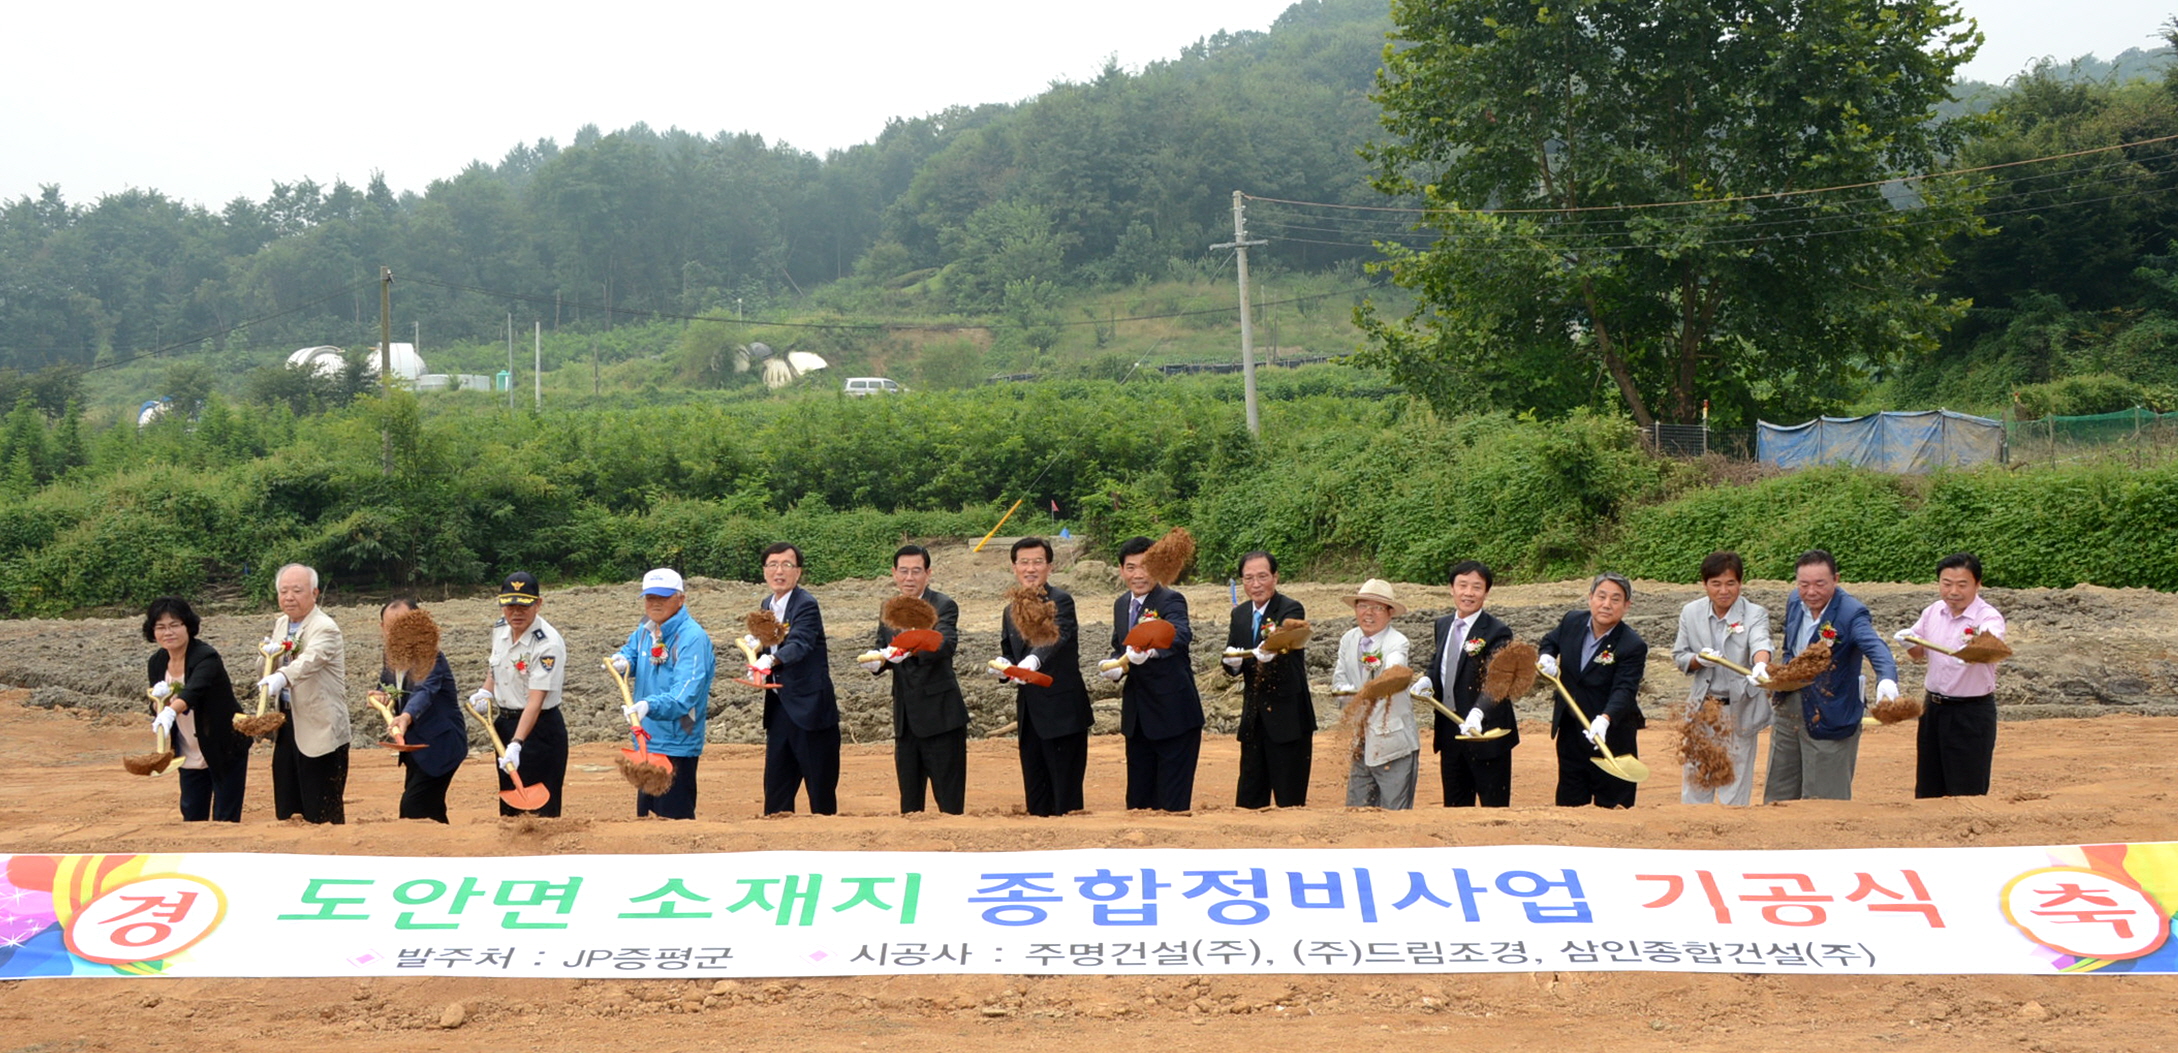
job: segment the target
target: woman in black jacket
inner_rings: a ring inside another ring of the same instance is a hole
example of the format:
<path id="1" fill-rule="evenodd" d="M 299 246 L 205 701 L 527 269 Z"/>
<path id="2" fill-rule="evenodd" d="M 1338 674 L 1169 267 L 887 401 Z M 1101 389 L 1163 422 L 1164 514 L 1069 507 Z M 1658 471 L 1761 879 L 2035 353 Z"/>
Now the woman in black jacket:
<path id="1" fill-rule="evenodd" d="M 148 607 L 142 627 L 144 638 L 160 647 L 147 661 L 147 680 L 154 688 L 163 682 L 170 685 L 164 708 L 174 710 L 175 752 L 180 759 L 180 809 L 184 821 L 240 822 L 251 740 L 232 728 L 239 709 L 226 667 L 217 650 L 197 636 L 201 620 L 184 600 L 172 596 L 155 599 Z"/>

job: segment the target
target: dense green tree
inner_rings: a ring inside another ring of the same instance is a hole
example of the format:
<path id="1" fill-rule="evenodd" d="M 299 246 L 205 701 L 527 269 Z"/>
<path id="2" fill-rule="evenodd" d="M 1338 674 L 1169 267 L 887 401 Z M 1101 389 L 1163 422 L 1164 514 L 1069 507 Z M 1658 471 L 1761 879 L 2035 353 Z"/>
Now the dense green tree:
<path id="1" fill-rule="evenodd" d="M 1393 249 L 1388 273 L 1418 295 L 1414 311 L 1396 320 L 1360 311 L 1372 341 L 1366 354 L 1442 406 L 1490 405 L 1560 412 L 1582 405 L 1620 404 L 1639 422 L 1696 420 L 1708 399 L 1741 420 L 1758 404 L 1789 414 L 1842 398 L 1855 375 L 1933 341 L 1961 306 L 1929 291 L 1944 263 L 1943 240 L 1972 226 L 1973 189 L 1956 180 L 1897 181 L 1936 169 L 1958 142 L 1958 129 L 1929 119 L 1980 38 L 1939 0 L 1394 0 L 1396 35 L 1378 80 L 1387 140 L 1371 147 L 1380 191 L 1421 196 L 1435 243 L 1425 250 Z"/>

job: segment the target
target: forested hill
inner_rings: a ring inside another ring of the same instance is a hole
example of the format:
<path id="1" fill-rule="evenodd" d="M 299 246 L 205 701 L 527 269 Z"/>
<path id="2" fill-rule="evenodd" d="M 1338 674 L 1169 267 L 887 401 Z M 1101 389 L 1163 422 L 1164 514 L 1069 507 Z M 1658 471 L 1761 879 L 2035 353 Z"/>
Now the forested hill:
<path id="1" fill-rule="evenodd" d="M 1220 33 L 1134 73 L 1111 66 L 1089 83 L 1061 83 L 1026 103 L 967 106 L 891 122 L 869 142 L 821 157 L 751 134 L 708 134 L 638 125 L 608 133 L 586 126 L 567 145 L 544 139 L 431 183 L 424 192 L 395 194 L 378 178 L 363 187 L 299 180 L 212 211 L 145 188 L 73 204 L 57 186 L 0 207 L 0 370 L 92 365 L 263 319 L 235 339 L 258 345 L 375 342 L 377 266 L 391 265 L 401 282 L 401 319 L 421 318 L 437 340 L 489 338 L 509 312 L 554 321 L 597 320 L 597 306 L 684 313 L 737 306 L 753 315 L 771 300 L 851 276 L 911 291 L 939 309 L 975 312 L 1000 307 L 1009 283 L 1117 281 L 1164 273 L 1172 257 L 1197 257 L 1230 232 L 1228 190 L 1315 200 L 1371 200 L 1356 148 L 1377 129 L 1368 93 L 1390 25 L 1384 0 L 1302 0 L 1265 32 Z M 1297 246 L 1295 264 L 1315 266 L 1363 249 Z"/>

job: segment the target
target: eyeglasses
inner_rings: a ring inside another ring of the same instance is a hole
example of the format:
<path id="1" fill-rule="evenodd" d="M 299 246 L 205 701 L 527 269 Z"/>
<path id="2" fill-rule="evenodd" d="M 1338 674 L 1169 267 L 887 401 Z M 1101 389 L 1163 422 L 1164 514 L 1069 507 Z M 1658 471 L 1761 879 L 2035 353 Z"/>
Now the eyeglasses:
<path id="1" fill-rule="evenodd" d="M 795 569 L 799 567 L 799 564 L 790 562 L 767 562 L 763 564 L 764 569 L 771 570 Z"/>

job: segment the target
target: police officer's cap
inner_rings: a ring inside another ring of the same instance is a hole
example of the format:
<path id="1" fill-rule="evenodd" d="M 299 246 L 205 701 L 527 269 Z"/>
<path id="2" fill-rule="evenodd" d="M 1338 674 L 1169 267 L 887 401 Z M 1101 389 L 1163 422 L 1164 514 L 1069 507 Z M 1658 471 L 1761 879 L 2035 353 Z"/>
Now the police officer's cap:
<path id="1" fill-rule="evenodd" d="M 530 606 L 537 603 L 542 595 L 536 578 L 528 572 L 515 572 L 507 577 L 502 584 L 497 598 L 500 605 Z"/>

